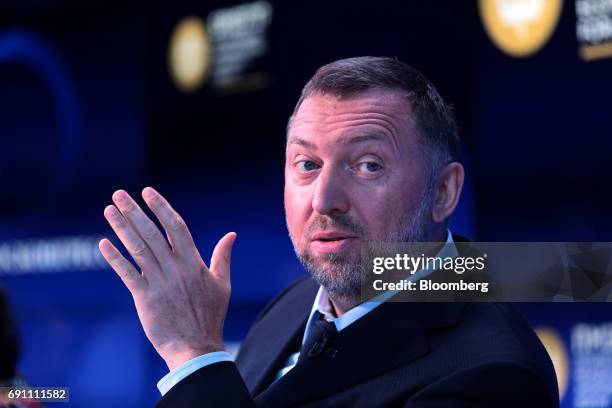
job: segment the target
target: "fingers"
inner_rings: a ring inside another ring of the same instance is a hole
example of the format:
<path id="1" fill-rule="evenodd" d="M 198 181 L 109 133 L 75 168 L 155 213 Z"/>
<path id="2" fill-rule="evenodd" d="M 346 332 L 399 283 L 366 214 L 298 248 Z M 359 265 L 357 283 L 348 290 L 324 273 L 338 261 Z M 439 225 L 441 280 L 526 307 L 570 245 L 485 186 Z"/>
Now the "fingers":
<path id="1" fill-rule="evenodd" d="M 130 292 L 133 292 L 142 289 L 147 283 L 146 278 L 139 273 L 134 267 L 117 249 L 108 239 L 102 239 L 99 243 L 99 249 L 105 259 L 111 267 L 119 276 Z"/>
<path id="2" fill-rule="evenodd" d="M 228 281 L 230 280 L 230 272 L 232 248 L 237 236 L 236 232 L 230 232 L 220 239 L 220 240 L 214 248 L 211 260 L 211 272 L 219 278 Z"/>
<path id="3" fill-rule="evenodd" d="M 180 254 L 197 251 L 195 244 L 186 224 L 179 214 L 173 209 L 164 197 L 151 187 L 146 187 L 142 193 L 143 199 L 156 216 L 165 230 L 173 250 Z"/>
<path id="4" fill-rule="evenodd" d="M 118 190 L 112 195 L 113 201 L 122 214 L 126 218 L 153 253 L 154 256 L 162 267 L 166 266 L 170 262 L 171 252 L 169 245 L 157 227 L 134 200 L 123 190 Z"/>
<path id="5" fill-rule="evenodd" d="M 104 213 L 105 217 L 116 234 L 127 250 L 136 262 L 146 274 L 161 276 L 160 266 L 150 249 L 134 229 L 128 221 L 115 206 L 110 205 L 105 208 Z"/>

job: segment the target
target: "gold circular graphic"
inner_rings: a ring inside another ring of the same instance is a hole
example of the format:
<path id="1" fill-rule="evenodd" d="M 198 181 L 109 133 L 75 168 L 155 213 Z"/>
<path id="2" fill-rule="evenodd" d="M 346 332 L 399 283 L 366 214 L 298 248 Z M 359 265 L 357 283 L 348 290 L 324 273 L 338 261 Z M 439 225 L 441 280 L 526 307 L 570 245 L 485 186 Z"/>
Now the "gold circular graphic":
<path id="1" fill-rule="evenodd" d="M 479 0 L 479 10 L 485 28 L 492 41 L 504 52 L 515 57 L 526 57 L 538 51 L 548 40 L 552 34 L 559 20 L 563 4 L 562 0 Z"/>
<path id="2" fill-rule="evenodd" d="M 168 59 L 171 76 L 176 86 L 183 91 L 190 92 L 197 90 L 205 80 L 210 69 L 211 61 L 211 44 L 204 22 L 198 17 L 192 15 L 181 20 L 174 29 L 169 44 L 169 57 Z"/>
<path id="3" fill-rule="evenodd" d="M 567 388 L 569 376 L 569 361 L 567 352 L 562 339 L 558 333 L 554 329 L 547 327 L 541 327 L 534 330 L 546 349 L 552 361 L 557 378 L 560 399 L 563 399 Z"/>

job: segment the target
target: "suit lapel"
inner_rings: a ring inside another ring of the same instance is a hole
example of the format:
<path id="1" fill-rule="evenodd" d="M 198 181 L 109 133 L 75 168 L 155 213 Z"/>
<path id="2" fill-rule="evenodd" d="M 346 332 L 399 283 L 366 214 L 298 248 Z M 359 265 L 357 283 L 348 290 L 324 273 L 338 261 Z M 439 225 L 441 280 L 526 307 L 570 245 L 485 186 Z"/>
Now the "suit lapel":
<path id="1" fill-rule="evenodd" d="M 273 382 L 278 372 L 284 365 L 290 355 L 299 350 L 307 320 L 315 298 L 318 286 L 309 280 L 296 286 L 290 295 L 281 298 L 260 321 L 254 325 L 247 339 L 241 347 L 239 356 L 236 361 L 246 384 L 252 395 L 257 395 Z"/>
<path id="2" fill-rule="evenodd" d="M 342 331 L 338 335 L 327 351 L 298 365 L 255 398 L 260 406 L 288 406 L 318 399 L 382 374 L 394 368 L 404 365 L 428 352 L 429 348 L 426 331 L 430 329 L 456 325 L 464 306 L 457 303 L 400 303 L 386 302 Z"/>

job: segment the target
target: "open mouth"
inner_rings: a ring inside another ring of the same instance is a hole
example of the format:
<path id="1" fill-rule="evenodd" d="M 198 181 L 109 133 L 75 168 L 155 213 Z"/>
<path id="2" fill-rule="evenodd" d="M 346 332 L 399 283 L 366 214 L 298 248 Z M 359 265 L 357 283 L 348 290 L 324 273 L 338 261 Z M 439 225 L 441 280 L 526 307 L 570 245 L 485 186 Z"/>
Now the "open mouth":
<path id="1" fill-rule="evenodd" d="M 355 238 L 355 237 L 347 233 L 340 231 L 321 231 L 313 234 L 311 239 L 315 241 L 328 242 L 332 242 Z"/>
<path id="2" fill-rule="evenodd" d="M 336 253 L 344 250 L 353 242 L 356 237 L 343 233 L 335 231 L 329 231 L 327 232 L 322 232 L 316 233 L 311 237 L 313 249 L 318 252 L 325 253 Z"/>

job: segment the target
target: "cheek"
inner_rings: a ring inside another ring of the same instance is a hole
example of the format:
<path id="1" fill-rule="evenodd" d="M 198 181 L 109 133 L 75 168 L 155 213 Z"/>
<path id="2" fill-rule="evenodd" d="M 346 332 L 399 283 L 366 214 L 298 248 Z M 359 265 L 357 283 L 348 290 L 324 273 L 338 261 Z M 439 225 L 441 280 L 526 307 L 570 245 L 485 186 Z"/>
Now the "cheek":
<path id="1" fill-rule="evenodd" d="M 354 205 L 366 233 L 369 238 L 374 239 L 381 236 L 382 232 L 386 229 L 390 216 L 388 202 L 383 199 L 382 197 L 374 195 L 370 195 L 367 200 L 360 201 L 360 205 Z"/>
<path id="2" fill-rule="evenodd" d="M 413 198 L 403 183 L 396 182 L 380 186 L 376 188 L 365 191 L 361 191 L 352 197 L 353 207 L 359 218 L 365 227 L 370 238 L 375 239 L 382 239 L 390 230 L 394 230 L 406 213 L 410 211 L 413 205 Z"/>

